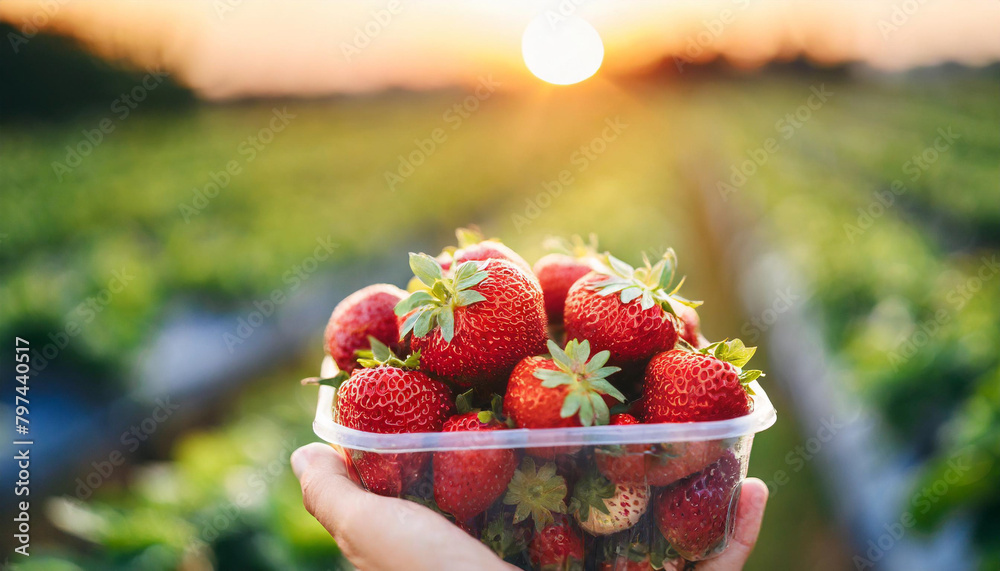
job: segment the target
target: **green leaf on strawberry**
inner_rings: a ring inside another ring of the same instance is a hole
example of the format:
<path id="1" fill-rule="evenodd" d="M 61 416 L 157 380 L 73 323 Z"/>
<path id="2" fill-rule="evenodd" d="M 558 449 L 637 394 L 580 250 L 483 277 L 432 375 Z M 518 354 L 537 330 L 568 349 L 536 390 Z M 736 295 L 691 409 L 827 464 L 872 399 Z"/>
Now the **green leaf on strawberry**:
<path id="1" fill-rule="evenodd" d="M 358 359 L 358 363 L 365 368 L 372 368 L 385 365 L 403 369 L 414 370 L 419 368 L 420 355 L 420 351 L 413 352 L 404 359 L 400 359 L 393 353 L 391 349 L 373 336 L 368 337 L 371 346 L 370 350 L 360 350 L 356 352 Z"/>
<path id="2" fill-rule="evenodd" d="M 502 559 L 507 559 L 523 552 L 527 547 L 527 538 L 523 528 L 519 528 L 506 521 L 502 513 L 496 518 L 490 521 L 485 527 L 481 535 L 481 541 L 488 546 Z"/>
<path id="3" fill-rule="evenodd" d="M 415 291 L 396 305 L 395 312 L 397 316 L 406 316 L 400 332 L 401 337 L 412 331 L 416 337 L 423 337 L 439 326 L 445 342 L 450 342 L 454 335 L 455 322 L 454 309 L 487 300 L 479 291 L 470 289 L 488 277 L 487 273 L 479 270 L 479 263 L 472 261 L 463 263 L 458 266 L 453 277 L 445 277 L 440 264 L 437 260 L 425 254 L 410 253 L 410 266 L 416 278 L 429 288 Z"/>
<path id="4" fill-rule="evenodd" d="M 612 498 L 615 494 L 616 485 L 598 473 L 592 471 L 579 480 L 574 487 L 570 505 L 570 511 L 578 513 L 581 522 L 589 521 L 590 509 L 593 508 L 605 514 L 610 514 L 610 510 L 604 500 Z"/>
<path id="5" fill-rule="evenodd" d="M 610 356 L 609 351 L 601 351 L 590 357 L 590 342 L 574 340 L 568 342 L 564 351 L 551 339 L 547 343 L 553 361 L 559 370 L 538 368 L 532 375 L 543 381 L 542 387 L 551 388 L 566 385 L 570 389 L 564 400 L 560 413 L 561 418 L 568 418 L 578 414 L 582 426 L 607 425 L 610 418 L 610 410 L 601 395 L 608 395 L 621 402 L 625 402 L 625 396 L 606 379 L 610 375 L 621 370 L 619 367 L 605 366 Z"/>
<path id="6" fill-rule="evenodd" d="M 668 562 L 676 560 L 680 558 L 680 554 L 672 547 L 662 534 L 657 532 L 653 534 L 652 544 L 649 555 L 650 564 L 655 569 L 663 569 Z"/>
<path id="7" fill-rule="evenodd" d="M 675 252 L 670 247 L 661 259 L 653 265 L 647 257 L 643 256 L 644 266 L 636 268 L 609 254 L 607 256 L 608 266 L 604 273 L 605 277 L 593 285 L 596 290 L 602 296 L 617 294 L 625 305 L 639 299 L 642 310 L 646 310 L 658 304 L 663 310 L 672 314 L 676 314 L 671 304 L 671 300 L 693 308 L 700 306 L 702 302 L 689 300 L 677 294 L 684 281 L 684 277 L 671 289 L 676 276 L 677 260 Z"/>
<path id="8" fill-rule="evenodd" d="M 335 376 L 327 378 L 313 377 L 306 378 L 301 380 L 301 384 L 304 386 L 309 385 L 317 385 L 330 386 L 337 388 L 350 377 L 350 373 L 343 371 L 339 371 Z"/>
<path id="9" fill-rule="evenodd" d="M 746 347 L 740 339 L 726 340 L 713 343 L 700 350 L 694 349 L 685 343 L 682 349 L 712 356 L 722 361 L 732 364 L 737 370 L 740 382 L 750 395 L 755 394 L 749 384 L 758 378 L 765 376 L 761 370 L 745 370 L 741 367 L 746 365 L 755 353 L 757 347 Z"/>
<path id="10" fill-rule="evenodd" d="M 526 457 L 508 484 L 508 490 L 503 500 L 504 504 L 515 506 L 513 523 L 519 523 L 531 516 L 537 531 L 555 522 L 553 513 L 567 514 L 567 507 L 564 501 L 568 491 L 565 479 L 556 473 L 556 465 L 551 461 L 537 469 L 532 457 Z"/>
<path id="11" fill-rule="evenodd" d="M 602 259 L 602 255 L 598 251 L 598 241 L 596 233 L 589 233 L 586 243 L 580 235 L 574 235 L 569 239 L 558 237 L 547 237 L 543 242 L 543 248 L 549 252 L 567 255 L 579 259 L 591 258 L 596 259 Z"/>

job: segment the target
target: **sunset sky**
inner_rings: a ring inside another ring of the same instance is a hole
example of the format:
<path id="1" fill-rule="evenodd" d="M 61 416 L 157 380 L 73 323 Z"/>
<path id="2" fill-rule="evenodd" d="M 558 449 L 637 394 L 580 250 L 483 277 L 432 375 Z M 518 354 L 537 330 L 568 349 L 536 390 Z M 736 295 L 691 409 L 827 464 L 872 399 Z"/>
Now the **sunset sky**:
<path id="1" fill-rule="evenodd" d="M 259 0 L 211 0 L 183 2 L 89 1 L 60 0 L 41 2 L 6 0 L 0 5 L 0 19 L 14 23 L 30 41 L 32 23 L 75 35 L 103 55 L 127 59 L 144 66 L 163 66 L 208 99 L 263 95 L 313 95 L 374 91 L 394 87 L 421 89 L 478 82 L 478 76 L 487 75 L 509 87 L 538 82 L 526 70 L 521 55 L 521 34 L 530 20 L 541 14 L 556 22 L 568 14 L 584 18 L 598 30 L 605 44 L 605 60 L 597 77 L 639 71 L 666 58 L 681 57 L 683 61 L 710 59 L 720 54 L 736 65 L 753 67 L 774 59 L 787 59 L 802 55 L 822 64 L 861 60 L 878 69 L 895 70 L 953 61 L 976 66 L 1000 60 L 1000 2 L 915 0 L 799 2 L 783 0 L 661 1 L 515 0 L 415 1 L 411 0 L 266 2 Z"/>

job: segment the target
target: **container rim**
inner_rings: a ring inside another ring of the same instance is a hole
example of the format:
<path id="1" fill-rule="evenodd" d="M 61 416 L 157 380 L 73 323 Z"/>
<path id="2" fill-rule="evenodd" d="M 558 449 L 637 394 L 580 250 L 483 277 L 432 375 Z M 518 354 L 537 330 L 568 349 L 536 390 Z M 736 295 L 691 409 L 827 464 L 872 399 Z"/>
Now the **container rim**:
<path id="1" fill-rule="evenodd" d="M 380 453 L 403 453 L 510 448 L 527 448 L 555 446 L 611 445 L 717 440 L 748 436 L 769 428 L 776 422 L 776 411 L 763 389 L 755 380 L 750 385 L 755 393 L 752 397 L 754 403 L 753 412 L 744 416 L 725 420 L 687 423 L 668 423 L 544 429 L 518 429 L 477 432 L 445 432 L 384 434 L 361 431 L 342 426 L 333 420 L 333 405 L 336 389 L 330 386 L 320 386 L 316 414 L 313 424 L 314 433 L 328 443 L 349 449 Z M 331 357 L 326 355 L 321 368 L 321 376 L 328 377 L 336 373 L 336 367 Z"/>

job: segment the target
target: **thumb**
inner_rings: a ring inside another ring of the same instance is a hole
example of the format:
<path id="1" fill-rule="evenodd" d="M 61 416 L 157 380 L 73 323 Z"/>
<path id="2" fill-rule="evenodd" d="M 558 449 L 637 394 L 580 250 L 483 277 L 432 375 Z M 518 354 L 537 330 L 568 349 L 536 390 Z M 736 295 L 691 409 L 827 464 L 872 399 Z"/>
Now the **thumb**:
<path id="1" fill-rule="evenodd" d="M 352 522 L 359 513 L 364 513 L 367 504 L 377 498 L 365 492 L 350 479 L 346 463 L 337 451 L 329 445 L 318 443 L 313 443 L 297 449 L 291 456 L 291 464 L 294 473 L 300 482 L 305 507 L 328 531 L 340 543 L 346 540 L 345 531 L 351 529 Z"/>
<path id="2" fill-rule="evenodd" d="M 736 571 L 742 569 L 750 555 L 755 545 L 760 531 L 766 503 L 770 492 L 764 482 L 756 478 L 748 478 L 742 483 L 741 494 L 737 509 L 735 528 L 730 545 L 719 557 L 705 561 L 703 565 L 698 566 L 699 571 Z"/>
<path id="3" fill-rule="evenodd" d="M 433 511 L 410 501 L 380 496 L 363 490 L 349 478 L 347 466 L 343 458 L 330 446 L 316 443 L 305 446 L 293 453 L 291 460 L 293 470 L 301 482 L 305 507 L 333 536 L 344 555 L 358 568 L 375 571 L 406 569 L 413 571 L 441 571 L 445 569 L 472 569 L 487 570 L 512 569 L 496 557 L 490 549 Z"/>

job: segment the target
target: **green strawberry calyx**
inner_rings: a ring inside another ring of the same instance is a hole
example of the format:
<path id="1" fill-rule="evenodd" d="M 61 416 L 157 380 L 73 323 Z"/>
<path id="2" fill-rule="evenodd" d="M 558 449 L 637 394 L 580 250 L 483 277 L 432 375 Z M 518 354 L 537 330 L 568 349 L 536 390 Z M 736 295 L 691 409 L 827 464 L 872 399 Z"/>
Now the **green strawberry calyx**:
<path id="1" fill-rule="evenodd" d="M 319 377 L 313 377 L 305 378 L 300 381 L 303 386 L 314 385 L 331 386 L 338 389 L 349 377 L 351 375 L 345 371 L 340 371 L 332 377 L 325 378 Z"/>
<path id="2" fill-rule="evenodd" d="M 489 409 L 483 409 L 474 407 L 472 403 L 475 397 L 475 389 L 471 389 L 458 395 L 455 402 L 457 413 L 461 415 L 476 411 L 479 422 L 484 425 L 490 425 L 494 423 L 505 425 L 509 428 L 514 428 L 514 424 L 513 419 L 506 417 L 503 413 L 503 397 L 494 393 L 491 398 Z"/>
<path id="3" fill-rule="evenodd" d="M 360 365 L 365 368 L 373 368 L 381 366 L 389 366 L 403 369 L 414 370 L 419 369 L 420 359 L 420 351 L 418 350 L 408 355 L 405 359 L 401 359 L 394 354 L 390 348 L 372 336 L 368 336 L 371 350 L 362 350 L 356 351 L 357 360 Z"/>
<path id="4" fill-rule="evenodd" d="M 464 248 L 475 245 L 487 240 L 487 239 L 480 229 L 475 225 L 471 225 L 468 227 L 461 227 L 456 229 L 455 233 L 458 245 L 458 248 Z M 499 241 L 499 240 L 491 237 L 490 241 Z"/>
<path id="5" fill-rule="evenodd" d="M 503 500 L 503 504 L 515 506 L 513 523 L 519 523 L 531 517 L 536 529 L 540 530 L 556 522 L 553 513 L 567 514 L 567 507 L 564 500 L 568 490 L 565 479 L 557 474 L 555 463 L 549 462 L 536 469 L 534 460 L 530 457 L 525 457 L 520 467 L 515 471 Z"/>
<path id="6" fill-rule="evenodd" d="M 589 521 L 591 507 L 605 514 L 610 514 L 610 510 L 605 501 L 615 496 L 616 485 L 598 473 L 589 473 L 579 480 L 574 487 L 569 509 L 577 514 L 581 522 Z"/>
<path id="7" fill-rule="evenodd" d="M 372 336 L 367 336 L 372 349 L 356 351 L 357 361 L 364 368 L 373 368 L 381 366 L 388 366 L 402 369 L 415 370 L 419 368 L 420 354 L 419 350 L 412 353 L 404 359 L 397 357 L 390 348 Z M 323 385 L 338 388 L 350 377 L 350 373 L 343 371 L 339 371 L 332 377 L 327 378 L 311 377 L 300 380 L 302 385 Z"/>
<path id="8" fill-rule="evenodd" d="M 401 338 L 412 331 L 416 337 L 423 337 L 439 325 L 443 339 L 449 344 L 454 336 L 455 325 L 454 308 L 468 306 L 487 299 L 473 288 L 488 277 L 488 273 L 480 270 L 480 262 L 471 261 L 460 264 L 455 271 L 454 277 L 446 277 L 439 262 L 426 254 L 411 253 L 409 259 L 410 266 L 414 274 L 428 289 L 421 289 L 412 293 L 395 306 L 396 316 L 406 316 L 400 332 Z"/>
<path id="9" fill-rule="evenodd" d="M 680 554 L 674 549 L 660 533 L 654 533 L 649 555 L 650 563 L 655 569 L 663 569 L 668 562 L 676 560 L 680 558 Z"/>
<path id="10" fill-rule="evenodd" d="M 624 395 L 607 380 L 608 376 L 621 370 L 618 366 L 604 366 L 610 357 L 609 351 L 605 350 L 590 356 L 590 345 L 588 340 L 580 341 L 574 339 L 569 342 L 564 350 L 551 340 L 547 343 L 552 360 L 559 370 L 538 368 L 532 374 L 542 381 L 542 387 L 549 388 L 568 386 L 569 391 L 564 400 L 560 413 L 561 418 L 569 418 L 577 414 L 582 426 L 607 425 L 610 419 L 610 411 L 602 396 L 606 394 L 621 402 L 626 400 Z"/>
<path id="11" fill-rule="evenodd" d="M 678 347 L 683 350 L 711 356 L 721 361 L 732 364 L 736 369 L 740 383 L 751 395 L 755 394 L 749 384 L 758 378 L 766 376 L 762 371 L 753 369 L 747 370 L 743 369 L 755 353 L 757 347 L 746 347 L 741 339 L 725 340 L 713 343 L 701 349 L 696 349 L 682 340 L 678 340 Z"/>
<path id="12" fill-rule="evenodd" d="M 683 276 L 675 286 L 677 259 L 674 249 L 668 248 L 664 255 L 656 264 L 651 264 L 649 258 L 643 255 L 644 266 L 636 268 L 607 253 L 607 267 L 598 271 L 605 275 L 602 279 L 590 285 L 601 296 L 618 294 L 622 303 L 627 304 L 638 299 L 644 311 L 658 304 L 664 311 L 676 315 L 671 301 L 695 308 L 701 305 L 701 301 L 688 300 L 677 293 L 685 280 Z"/>
<path id="13" fill-rule="evenodd" d="M 503 560 L 519 554 L 527 547 L 527 539 L 523 533 L 511 523 L 506 521 L 502 515 L 490 521 L 485 527 L 481 535 L 481 541 L 488 546 Z"/>
<path id="14" fill-rule="evenodd" d="M 568 239 L 550 236 L 543 241 L 543 248 L 550 252 L 567 255 L 575 258 L 579 260 L 603 260 L 603 255 L 598 252 L 598 242 L 596 234 L 590 233 L 586 242 L 580 235 L 573 235 Z"/>

